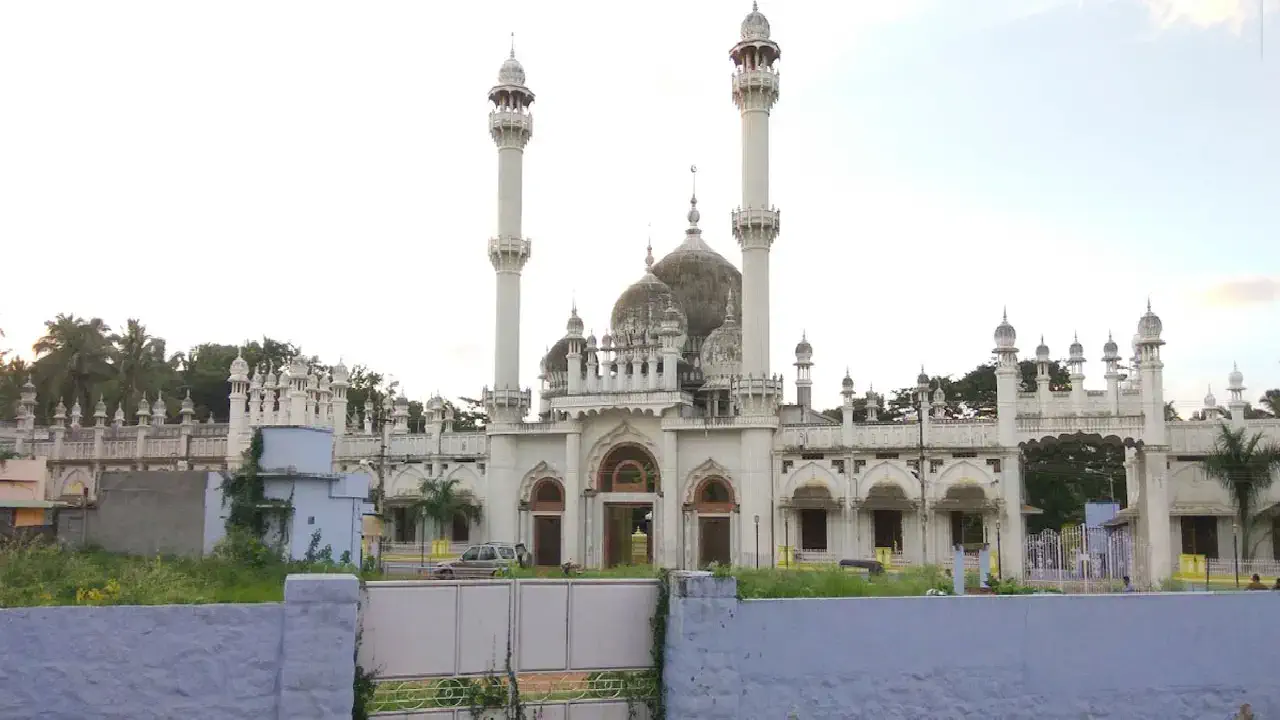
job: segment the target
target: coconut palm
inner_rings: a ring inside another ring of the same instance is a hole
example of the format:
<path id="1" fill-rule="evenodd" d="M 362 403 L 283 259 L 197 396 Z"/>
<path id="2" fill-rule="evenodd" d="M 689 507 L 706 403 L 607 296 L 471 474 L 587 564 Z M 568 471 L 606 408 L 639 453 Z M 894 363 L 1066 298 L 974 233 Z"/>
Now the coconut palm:
<path id="1" fill-rule="evenodd" d="M 1280 389 L 1269 389 L 1259 400 L 1259 405 L 1264 408 L 1275 417 L 1280 417 Z"/>
<path id="2" fill-rule="evenodd" d="M 434 479 L 424 479 L 420 485 L 421 499 L 414 504 L 414 515 L 433 520 L 436 526 L 438 539 L 445 539 L 446 531 L 450 528 L 454 518 L 460 515 L 470 522 L 477 522 L 481 516 L 481 509 L 474 501 L 470 493 L 458 489 L 459 481 L 455 479 L 442 480 Z"/>
<path id="3" fill-rule="evenodd" d="M 112 369 L 109 363 L 112 349 L 107 334 L 110 329 L 101 318 L 84 319 L 71 314 L 59 314 L 54 320 L 46 321 L 46 334 L 32 346 L 37 358 L 32 365 L 46 391 L 46 405 L 51 407 L 61 399 L 68 407 L 78 400 L 83 407 L 92 407 L 91 395 L 100 388 L 101 384 L 112 377 Z"/>
<path id="4" fill-rule="evenodd" d="M 126 417 L 132 416 L 136 409 L 136 399 L 145 392 L 154 393 L 159 390 L 168 366 L 165 359 L 165 343 L 163 339 L 149 335 L 145 326 L 137 319 L 129 318 L 124 333 L 111 335 L 109 339 L 113 346 L 111 354 L 122 401 L 125 405 Z"/>
<path id="5" fill-rule="evenodd" d="M 1252 553 L 1249 535 L 1257 504 L 1273 480 L 1273 472 L 1280 468 L 1280 446 L 1264 440 L 1261 432 L 1246 436 L 1246 428 L 1234 429 L 1224 423 L 1215 441 L 1214 450 L 1204 459 L 1203 464 L 1207 475 L 1218 480 L 1230 494 L 1236 511 L 1236 520 L 1240 535 L 1240 546 L 1243 559 L 1249 559 Z"/>

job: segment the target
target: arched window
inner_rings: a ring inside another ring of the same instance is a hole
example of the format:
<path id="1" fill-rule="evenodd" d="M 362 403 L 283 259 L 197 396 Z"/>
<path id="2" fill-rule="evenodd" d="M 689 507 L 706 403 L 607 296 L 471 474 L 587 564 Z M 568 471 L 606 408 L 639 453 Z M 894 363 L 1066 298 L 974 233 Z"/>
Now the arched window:
<path id="1" fill-rule="evenodd" d="M 625 444 L 612 449 L 601 464 L 598 476 L 598 487 L 601 492 L 653 493 L 657 491 L 660 485 L 660 478 L 657 466 L 651 455 L 643 448 L 637 445 Z"/>
<path id="2" fill-rule="evenodd" d="M 734 505 L 732 492 L 728 484 L 722 477 L 709 477 L 702 482 L 698 489 L 695 501 L 698 513 L 727 513 L 732 512 Z"/>
<path id="3" fill-rule="evenodd" d="M 532 495 L 531 507 L 533 511 L 550 512 L 559 512 L 564 510 L 564 492 L 559 482 L 550 478 L 541 480 L 535 485 Z"/>

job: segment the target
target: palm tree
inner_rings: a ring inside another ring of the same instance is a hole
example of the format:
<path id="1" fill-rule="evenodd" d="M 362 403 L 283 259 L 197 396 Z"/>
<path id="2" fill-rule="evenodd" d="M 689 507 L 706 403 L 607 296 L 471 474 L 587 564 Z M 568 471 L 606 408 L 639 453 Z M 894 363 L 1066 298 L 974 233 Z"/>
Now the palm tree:
<path id="1" fill-rule="evenodd" d="M 470 493 L 458 489 L 459 483 L 457 479 L 440 480 L 434 479 L 424 479 L 420 485 L 421 499 L 414 504 L 414 515 L 433 520 L 436 526 L 438 539 L 443 540 L 454 519 L 460 515 L 473 524 L 481 518 L 481 509 L 474 501 Z"/>
<path id="2" fill-rule="evenodd" d="M 154 392 L 160 389 L 163 373 L 168 367 L 165 361 L 165 344 L 163 339 L 148 335 L 145 325 L 135 318 L 129 318 L 124 334 L 113 334 L 109 339 L 114 346 L 111 354 L 120 387 L 121 401 L 125 403 L 126 417 L 131 417 L 136 408 L 136 399 L 144 392 Z"/>
<path id="3" fill-rule="evenodd" d="M 60 400 L 70 406 L 78 399 L 84 407 L 92 407 L 91 394 L 113 376 L 109 362 L 111 348 L 107 335 L 110 329 L 100 318 L 84 319 L 71 314 L 59 314 L 54 320 L 46 321 L 46 334 L 32 346 L 37 358 L 33 365 L 48 393 L 45 402 L 50 407 Z"/>
<path id="4" fill-rule="evenodd" d="M 1236 520 L 1240 534 L 1240 547 L 1243 560 L 1248 560 L 1252 554 L 1249 536 L 1256 505 L 1273 480 L 1273 471 L 1280 468 L 1280 447 L 1274 443 L 1264 443 L 1262 433 L 1258 432 L 1246 438 L 1246 428 L 1234 429 L 1224 423 L 1215 442 L 1214 450 L 1203 461 L 1206 473 L 1209 477 L 1217 479 L 1230 494 L 1236 509 Z"/>
<path id="5" fill-rule="evenodd" d="M 1265 408 L 1275 417 L 1280 417 L 1280 389 L 1271 389 L 1266 391 L 1264 395 L 1259 400 L 1259 405 Z"/>

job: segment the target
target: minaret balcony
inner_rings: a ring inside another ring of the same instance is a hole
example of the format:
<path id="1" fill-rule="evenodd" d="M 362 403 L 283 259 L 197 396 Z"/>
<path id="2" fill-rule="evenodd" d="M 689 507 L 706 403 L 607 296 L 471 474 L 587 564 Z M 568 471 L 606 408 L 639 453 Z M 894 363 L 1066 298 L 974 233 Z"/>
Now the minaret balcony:
<path id="1" fill-rule="evenodd" d="M 483 390 L 482 401 L 485 407 L 492 408 L 500 408 L 525 410 L 531 406 L 531 390 L 527 390 L 507 389 Z"/>
<path id="2" fill-rule="evenodd" d="M 777 71 L 769 67 L 760 67 L 752 69 L 744 69 L 734 73 L 731 79 L 732 85 L 732 96 L 740 111 L 753 110 L 769 110 L 778 99 L 780 94 L 780 77 Z"/>
<path id="3" fill-rule="evenodd" d="M 490 112 L 489 116 L 491 137 L 499 147 L 514 147 L 523 149 L 531 137 L 533 130 L 533 118 L 530 113 L 506 109 L 498 109 Z"/>
<path id="4" fill-rule="evenodd" d="M 513 236 L 499 236 L 488 239 L 488 255 L 496 270 L 512 269 L 520 270 L 531 255 L 531 243 L 529 239 Z"/>
<path id="5" fill-rule="evenodd" d="M 775 208 L 740 208 L 732 213 L 731 218 L 732 231 L 739 243 L 744 249 L 760 247 L 768 249 L 780 231 L 780 212 Z"/>

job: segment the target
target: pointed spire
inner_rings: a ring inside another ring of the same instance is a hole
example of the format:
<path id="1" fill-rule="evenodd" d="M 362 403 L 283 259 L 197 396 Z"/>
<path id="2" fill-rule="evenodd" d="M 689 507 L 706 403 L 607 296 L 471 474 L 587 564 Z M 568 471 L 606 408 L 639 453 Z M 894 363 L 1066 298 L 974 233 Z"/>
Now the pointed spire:
<path id="1" fill-rule="evenodd" d="M 514 32 L 510 32 L 510 50 L 509 56 L 512 60 L 515 58 L 514 47 Z"/>
<path id="2" fill-rule="evenodd" d="M 1008 322 L 1007 315 L 1007 305 L 1005 305 L 1002 310 L 1002 322 Z"/>
<path id="3" fill-rule="evenodd" d="M 735 317 L 734 308 L 736 297 L 734 290 L 731 287 L 728 291 L 726 306 L 725 322 L 731 322 L 735 321 Z"/>
<path id="4" fill-rule="evenodd" d="M 647 245 L 646 257 L 645 259 L 646 273 L 651 273 L 654 260 L 651 241 Z"/>

